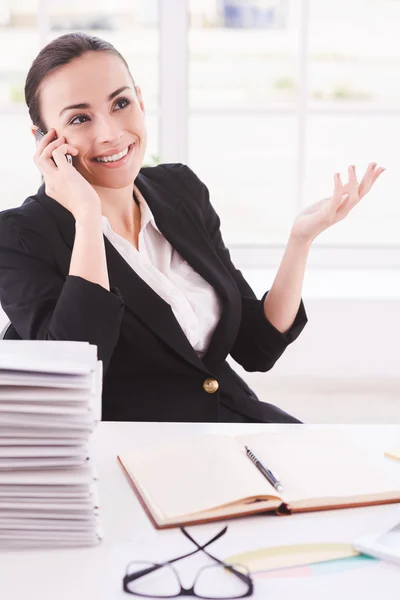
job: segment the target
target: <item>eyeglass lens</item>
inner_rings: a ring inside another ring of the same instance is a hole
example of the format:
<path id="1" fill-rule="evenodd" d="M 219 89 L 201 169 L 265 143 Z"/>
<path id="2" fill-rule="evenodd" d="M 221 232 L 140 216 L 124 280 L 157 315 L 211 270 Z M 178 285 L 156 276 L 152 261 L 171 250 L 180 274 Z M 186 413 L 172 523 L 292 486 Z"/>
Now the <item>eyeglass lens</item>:
<path id="1" fill-rule="evenodd" d="M 126 584 L 127 589 L 130 593 L 144 597 L 163 598 L 172 598 L 186 595 L 180 580 L 177 571 L 173 566 L 168 564 L 156 569 L 154 563 L 143 561 L 135 561 L 129 565 L 127 573 L 128 579 L 136 572 L 139 576 Z M 218 599 L 223 600 L 243 597 L 249 590 L 249 583 L 245 578 L 241 579 L 233 573 L 230 569 L 223 565 L 208 565 L 199 570 L 196 578 L 191 595 L 206 599 Z M 239 572 L 248 575 L 246 568 L 240 565 L 231 565 Z"/>

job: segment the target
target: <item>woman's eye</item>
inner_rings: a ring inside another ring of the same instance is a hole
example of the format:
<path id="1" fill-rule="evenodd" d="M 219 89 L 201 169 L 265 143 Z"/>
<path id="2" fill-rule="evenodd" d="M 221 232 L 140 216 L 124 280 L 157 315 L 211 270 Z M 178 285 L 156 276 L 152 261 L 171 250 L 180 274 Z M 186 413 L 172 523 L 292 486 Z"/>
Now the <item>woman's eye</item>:
<path id="1" fill-rule="evenodd" d="M 83 123 L 90 119 L 87 115 L 79 115 L 75 117 L 69 122 L 69 125 L 78 125 Z M 130 104 L 132 102 L 127 98 L 121 98 L 115 103 L 116 110 L 120 110 L 124 108 Z"/>
<path id="2" fill-rule="evenodd" d="M 116 103 L 115 107 L 119 107 L 119 109 L 120 109 L 124 108 L 130 104 L 130 101 L 126 98 L 120 98 Z M 122 103 L 123 105 L 120 104 Z"/>
<path id="3" fill-rule="evenodd" d="M 89 118 L 85 115 L 78 115 L 71 120 L 69 124 L 73 125 L 78 124 L 80 124 L 86 121 L 78 121 L 78 119 L 87 119 Z"/>

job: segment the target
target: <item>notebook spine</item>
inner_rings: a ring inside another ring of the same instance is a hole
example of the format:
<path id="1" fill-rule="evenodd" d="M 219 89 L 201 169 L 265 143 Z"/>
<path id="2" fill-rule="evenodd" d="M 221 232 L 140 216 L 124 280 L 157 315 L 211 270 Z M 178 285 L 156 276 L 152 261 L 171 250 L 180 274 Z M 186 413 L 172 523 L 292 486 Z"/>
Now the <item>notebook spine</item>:
<path id="1" fill-rule="evenodd" d="M 292 507 L 288 504 L 284 502 L 282 502 L 282 503 L 275 511 L 278 516 L 287 516 L 292 514 L 294 512 L 293 511 Z"/>

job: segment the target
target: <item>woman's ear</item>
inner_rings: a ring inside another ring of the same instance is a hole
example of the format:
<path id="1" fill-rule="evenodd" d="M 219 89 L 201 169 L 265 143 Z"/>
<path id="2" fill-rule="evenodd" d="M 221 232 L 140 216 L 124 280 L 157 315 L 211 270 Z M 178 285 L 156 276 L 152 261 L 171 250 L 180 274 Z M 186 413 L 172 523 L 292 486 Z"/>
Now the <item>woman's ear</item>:
<path id="1" fill-rule="evenodd" d="M 137 85 L 135 85 L 135 90 L 137 98 L 138 98 L 139 104 L 143 113 L 145 113 L 145 111 L 143 99 L 140 87 Z"/>

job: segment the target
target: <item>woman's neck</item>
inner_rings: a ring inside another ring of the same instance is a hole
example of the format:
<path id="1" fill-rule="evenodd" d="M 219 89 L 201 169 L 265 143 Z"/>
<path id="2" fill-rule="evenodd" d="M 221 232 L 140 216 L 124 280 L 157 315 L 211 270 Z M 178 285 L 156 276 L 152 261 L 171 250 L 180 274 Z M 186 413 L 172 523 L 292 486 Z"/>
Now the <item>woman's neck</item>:
<path id="1" fill-rule="evenodd" d="M 137 240 L 140 230 L 140 209 L 134 200 L 133 193 L 133 182 L 129 187 L 120 189 L 104 188 L 95 188 L 101 200 L 102 213 L 108 220 L 113 230 L 120 235 L 133 243 L 137 246 Z"/>

